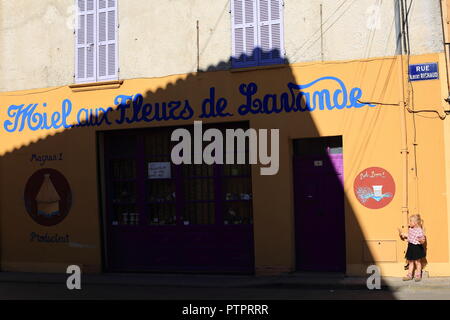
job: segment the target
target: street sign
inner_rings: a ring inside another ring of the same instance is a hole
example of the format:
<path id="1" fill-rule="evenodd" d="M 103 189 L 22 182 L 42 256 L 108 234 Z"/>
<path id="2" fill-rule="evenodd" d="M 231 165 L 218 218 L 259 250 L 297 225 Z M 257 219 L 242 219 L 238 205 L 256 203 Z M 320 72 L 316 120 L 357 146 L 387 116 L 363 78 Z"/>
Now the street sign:
<path id="1" fill-rule="evenodd" d="M 414 64 L 409 66 L 409 80 L 412 81 L 433 80 L 439 79 L 438 63 L 426 63 L 422 64 Z"/>

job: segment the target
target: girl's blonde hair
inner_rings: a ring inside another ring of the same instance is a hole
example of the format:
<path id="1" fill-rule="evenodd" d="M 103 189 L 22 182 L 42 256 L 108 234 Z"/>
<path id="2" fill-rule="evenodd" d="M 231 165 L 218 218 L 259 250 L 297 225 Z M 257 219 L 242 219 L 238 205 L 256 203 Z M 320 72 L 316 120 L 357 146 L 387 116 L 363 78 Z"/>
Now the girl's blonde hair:
<path id="1" fill-rule="evenodd" d="M 423 220 L 421 218 L 420 214 L 414 214 L 410 216 L 410 218 L 414 218 L 419 226 L 420 227 L 422 228 L 423 226 Z"/>

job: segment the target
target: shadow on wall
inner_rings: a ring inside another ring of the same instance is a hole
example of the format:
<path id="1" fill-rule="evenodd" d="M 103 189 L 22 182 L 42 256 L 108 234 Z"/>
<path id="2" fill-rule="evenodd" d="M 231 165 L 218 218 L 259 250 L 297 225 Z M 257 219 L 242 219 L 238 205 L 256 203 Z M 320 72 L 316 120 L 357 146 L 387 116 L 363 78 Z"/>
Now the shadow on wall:
<path id="1" fill-rule="evenodd" d="M 67 97 L 55 92 L 19 95 L 7 99 L 7 106 L 38 104 L 27 121 L 19 121 L 10 108 L 8 117 L 2 119 L 3 141 L 14 150 L 1 156 L 1 189 L 2 265 L 4 270 L 38 270 L 40 266 L 60 266 L 78 264 L 94 270 L 101 264 L 104 271 L 139 272 L 252 273 L 261 265 L 289 264 L 298 271 L 346 272 L 346 251 L 363 253 L 363 234 L 342 186 L 342 166 L 343 160 L 342 137 L 321 137 L 312 118 L 301 89 L 292 89 L 299 84 L 287 61 L 284 66 L 263 70 L 203 72 L 160 79 L 126 80 L 119 89 L 73 92 Z M 205 128 L 217 128 L 223 131 L 230 128 L 280 129 L 280 169 L 276 176 L 260 176 L 259 165 L 236 164 L 232 165 L 171 165 L 170 153 L 176 142 L 169 141 L 174 128 L 183 127 L 193 132 L 193 120 L 203 120 Z M 33 112 L 49 115 L 65 104 L 68 109 L 71 102 L 70 122 L 73 126 L 46 134 L 44 129 L 28 130 L 29 125 L 38 127 L 39 119 Z M 78 120 L 79 109 L 105 106 L 113 101 L 115 105 L 91 112 L 87 109 Z M 249 56 L 240 57 L 244 62 L 257 57 L 258 49 Z M 27 140 L 18 145 L 13 141 L 25 136 Z M 353 238 L 345 238 L 345 224 Z M 15 132 L 5 132 L 7 120 L 9 129 L 16 128 Z M 334 196 L 325 200 L 323 190 Z M 210 70 L 229 62 L 220 62 Z M 273 94 L 263 100 L 262 94 Z M 79 122 L 87 114 L 88 120 Z M 55 109 L 49 101 L 55 101 Z"/>
<path id="2" fill-rule="evenodd" d="M 206 72 L 226 70 L 230 70 L 230 68 L 236 68 L 252 66 L 254 67 L 259 66 L 279 64 L 290 64 L 287 58 L 282 57 L 280 50 L 276 49 L 270 51 L 266 51 L 260 48 L 256 48 L 249 54 L 242 54 L 238 57 L 231 57 L 226 61 L 222 61 L 214 65 L 210 65 L 205 69 L 199 69 L 199 72 Z"/>

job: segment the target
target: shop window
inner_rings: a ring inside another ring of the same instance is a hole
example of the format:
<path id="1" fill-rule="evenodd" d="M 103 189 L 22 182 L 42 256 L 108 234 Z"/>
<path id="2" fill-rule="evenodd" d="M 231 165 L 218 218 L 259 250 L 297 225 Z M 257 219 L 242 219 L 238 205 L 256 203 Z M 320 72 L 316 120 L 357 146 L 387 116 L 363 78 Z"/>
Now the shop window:
<path id="1" fill-rule="evenodd" d="M 113 214 L 113 224 L 118 225 L 135 225 L 139 224 L 139 215 L 137 211 L 137 196 L 136 183 L 137 181 L 135 151 L 133 146 L 136 146 L 135 137 L 129 136 L 121 136 L 116 139 L 114 143 L 114 147 L 110 148 L 110 157 L 107 166 L 109 169 L 109 182 L 111 203 Z"/>
<path id="2" fill-rule="evenodd" d="M 248 169 L 243 167 L 238 175 L 224 176 L 223 183 L 223 187 L 225 196 L 224 217 L 224 224 L 252 224 L 252 208 L 251 203 L 252 199 L 251 182 Z"/>
<path id="3" fill-rule="evenodd" d="M 141 136 L 143 140 L 144 148 L 144 165 L 145 197 L 146 201 L 145 205 L 146 217 L 146 221 L 148 225 L 175 225 L 177 221 L 177 212 L 176 201 L 177 197 L 176 182 L 176 174 L 174 168 L 171 164 L 170 154 L 171 150 L 170 132 L 165 129 L 155 129 L 143 133 Z M 162 177 L 152 176 L 152 170 L 158 170 L 158 166 L 167 171 Z M 154 165 L 157 167 L 152 167 Z"/>
<path id="4" fill-rule="evenodd" d="M 232 41 L 232 66 L 236 68 L 263 65 L 284 63 L 284 46 L 283 10 L 284 5 L 282 0 L 231 0 L 231 7 Z"/>
<path id="5" fill-rule="evenodd" d="M 130 130 L 121 132 L 106 134 L 105 145 L 107 207 L 112 225 L 143 226 L 175 226 L 252 224 L 252 204 L 251 169 L 249 164 L 229 165 L 216 164 L 212 165 L 201 164 L 183 165 L 175 165 L 171 163 L 170 155 L 174 142 L 170 142 L 170 135 L 173 129 L 167 128 L 158 128 L 143 130 Z M 244 126 L 241 122 L 235 126 Z M 227 123 L 227 128 L 234 125 Z"/>
<path id="6" fill-rule="evenodd" d="M 183 181 L 185 205 L 182 218 L 184 224 L 215 224 L 215 209 L 216 191 L 215 182 L 216 180 L 213 174 L 213 166 L 205 165 L 187 165 L 183 167 Z"/>
<path id="7" fill-rule="evenodd" d="M 75 32 L 75 82 L 80 83 L 113 80 L 118 80 L 118 7 L 117 0 L 76 0 L 77 16 L 77 22 Z"/>

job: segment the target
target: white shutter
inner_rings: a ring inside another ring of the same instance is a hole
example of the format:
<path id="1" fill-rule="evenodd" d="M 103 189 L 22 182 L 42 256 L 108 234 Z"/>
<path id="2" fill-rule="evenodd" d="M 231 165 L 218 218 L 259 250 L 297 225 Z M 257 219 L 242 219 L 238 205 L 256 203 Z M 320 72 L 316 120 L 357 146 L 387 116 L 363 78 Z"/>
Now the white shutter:
<path id="1" fill-rule="evenodd" d="M 232 63 L 234 67 L 257 65 L 257 55 L 255 51 L 257 48 L 257 9 L 256 0 L 231 0 L 232 24 Z"/>
<path id="2" fill-rule="evenodd" d="M 77 0 L 77 24 L 75 40 L 76 44 L 75 46 L 76 50 L 75 55 L 75 78 L 76 82 L 94 82 L 96 79 L 96 60 L 95 58 L 96 54 L 95 49 L 96 37 L 95 0 Z"/>
<path id="3" fill-rule="evenodd" d="M 118 0 L 98 0 L 97 15 L 97 33 L 98 41 L 97 45 L 98 55 L 97 62 L 98 66 L 97 69 L 97 77 L 98 81 L 113 80 L 118 80 L 118 59 L 117 40 L 118 31 L 117 4 Z"/>
<path id="4" fill-rule="evenodd" d="M 259 0 L 258 9 L 259 42 L 260 51 L 258 56 L 260 64 L 279 63 L 284 59 L 284 41 L 283 18 L 283 7 L 282 0 Z"/>

